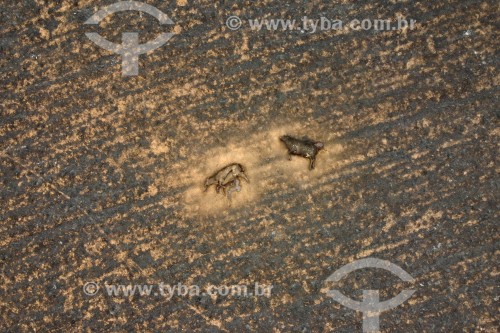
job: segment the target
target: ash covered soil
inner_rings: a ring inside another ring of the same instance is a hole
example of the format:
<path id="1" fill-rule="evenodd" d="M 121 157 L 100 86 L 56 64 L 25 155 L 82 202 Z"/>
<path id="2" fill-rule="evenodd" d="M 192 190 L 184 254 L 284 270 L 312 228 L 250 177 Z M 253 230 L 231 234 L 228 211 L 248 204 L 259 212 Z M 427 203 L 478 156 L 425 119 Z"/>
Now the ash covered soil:
<path id="1" fill-rule="evenodd" d="M 356 1 L 236 2 L 146 1 L 169 15 L 176 24 L 162 27 L 153 17 L 133 12 L 113 14 L 96 27 L 83 24 L 96 10 L 114 1 L 26 1 L 0 3 L 1 24 L 0 55 L 0 272 L 0 332 L 180 332 L 361 332 L 362 313 L 343 307 L 325 294 L 328 289 L 338 289 L 350 298 L 361 300 L 364 288 L 380 290 L 381 300 L 392 298 L 405 288 L 417 290 L 407 302 L 380 315 L 381 332 L 498 332 L 499 203 L 498 151 L 499 147 L 498 4 L 494 1 Z M 416 28 L 393 31 L 251 31 L 246 18 L 280 18 L 300 20 L 302 16 L 338 18 L 343 20 L 404 17 L 417 20 Z M 249 285 L 274 285 L 270 297 L 193 295 L 112 297 L 105 293 L 104 284 L 158 284 L 175 285 Z M 121 77 L 121 57 L 96 46 L 84 34 L 94 31 L 119 44 L 122 32 L 139 31 L 142 43 L 167 30 L 176 34 L 165 46 L 140 57 L 139 76 Z M 249 178 L 231 204 L 213 189 L 203 193 L 204 179 L 231 162 L 244 164 Z M 391 261 L 412 275 L 415 282 L 405 282 L 381 269 L 365 269 L 353 272 L 337 283 L 324 281 L 339 267 L 367 256 Z M 311 172 L 307 160 L 297 156 L 288 162 L 285 148 L 278 138 L 285 134 L 310 137 L 326 144 Z M 236 32 L 225 27 L 225 20 L 231 15 L 241 16 L 244 25 Z M 101 288 L 95 297 L 82 292 L 86 282 L 96 282 Z"/>

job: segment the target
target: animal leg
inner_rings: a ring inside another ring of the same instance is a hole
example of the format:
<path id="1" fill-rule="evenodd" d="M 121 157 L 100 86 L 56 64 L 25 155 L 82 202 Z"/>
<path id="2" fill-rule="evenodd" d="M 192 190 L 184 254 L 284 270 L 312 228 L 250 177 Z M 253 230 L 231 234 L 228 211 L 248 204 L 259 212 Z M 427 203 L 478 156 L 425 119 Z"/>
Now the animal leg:
<path id="1" fill-rule="evenodd" d="M 207 178 L 204 185 L 205 185 L 205 192 L 207 191 L 210 186 L 216 183 L 216 181 L 212 178 L 214 177 L 210 177 L 208 178 Z"/>
<path id="2" fill-rule="evenodd" d="M 249 183 L 249 180 L 247 176 L 245 175 L 247 174 L 241 173 L 240 174 L 240 175 L 245 181 Z"/>
<path id="3" fill-rule="evenodd" d="M 231 202 L 231 194 L 236 191 L 236 192 L 240 192 L 241 190 L 241 188 L 240 183 L 238 179 L 235 179 L 234 184 L 234 186 L 230 187 L 227 191 L 227 197 Z"/>
<path id="4" fill-rule="evenodd" d="M 312 157 L 311 156 L 310 161 L 309 169 L 312 170 L 315 168 L 315 159 L 316 158 Z"/>

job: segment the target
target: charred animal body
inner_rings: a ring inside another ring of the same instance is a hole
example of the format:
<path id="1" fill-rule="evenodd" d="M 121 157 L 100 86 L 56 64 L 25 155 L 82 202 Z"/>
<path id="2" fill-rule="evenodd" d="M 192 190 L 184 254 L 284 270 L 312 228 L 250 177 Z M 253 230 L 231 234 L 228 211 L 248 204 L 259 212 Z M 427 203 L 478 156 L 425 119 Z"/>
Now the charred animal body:
<path id="1" fill-rule="evenodd" d="M 286 146 L 288 150 L 289 160 L 291 160 L 291 156 L 294 155 L 301 156 L 309 159 L 309 169 L 311 170 L 315 168 L 316 156 L 320 150 L 324 149 L 324 144 L 321 142 L 314 141 L 308 138 L 297 139 L 288 135 L 280 136 L 280 139 Z"/>

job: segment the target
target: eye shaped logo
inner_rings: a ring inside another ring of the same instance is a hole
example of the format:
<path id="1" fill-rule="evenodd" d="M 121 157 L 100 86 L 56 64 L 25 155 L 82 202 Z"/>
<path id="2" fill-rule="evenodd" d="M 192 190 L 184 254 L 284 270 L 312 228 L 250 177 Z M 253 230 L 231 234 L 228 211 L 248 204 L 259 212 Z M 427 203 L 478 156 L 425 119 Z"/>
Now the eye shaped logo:
<path id="1" fill-rule="evenodd" d="M 143 54 L 156 49 L 165 44 L 174 34 L 172 33 L 162 33 L 154 40 L 143 44 L 139 44 L 139 34 L 135 32 L 126 32 L 122 34 L 122 44 L 115 44 L 107 40 L 97 33 L 86 33 L 86 36 L 97 45 L 107 50 L 122 56 L 122 76 L 134 76 L 138 75 L 139 59 L 139 55 Z M 100 10 L 87 20 L 84 24 L 90 24 L 95 25 L 100 23 L 106 16 L 123 11 L 137 11 L 147 13 L 156 18 L 160 24 L 175 24 L 165 13 L 152 6 L 144 3 L 133 1 L 121 1 L 108 6 Z"/>
<path id="2" fill-rule="evenodd" d="M 336 301 L 345 306 L 351 309 L 363 312 L 363 332 L 379 332 L 379 317 L 381 312 L 391 309 L 403 303 L 412 296 L 415 290 L 404 290 L 392 299 L 380 302 L 379 299 L 379 290 L 363 290 L 363 302 L 358 302 L 347 297 L 337 290 L 328 290 L 327 295 L 331 297 Z M 336 271 L 325 280 L 328 281 L 337 282 L 350 273 L 356 270 L 364 268 L 380 268 L 391 272 L 405 282 L 413 282 L 413 277 L 400 267 L 388 261 L 374 258 L 365 258 L 346 265 Z"/>

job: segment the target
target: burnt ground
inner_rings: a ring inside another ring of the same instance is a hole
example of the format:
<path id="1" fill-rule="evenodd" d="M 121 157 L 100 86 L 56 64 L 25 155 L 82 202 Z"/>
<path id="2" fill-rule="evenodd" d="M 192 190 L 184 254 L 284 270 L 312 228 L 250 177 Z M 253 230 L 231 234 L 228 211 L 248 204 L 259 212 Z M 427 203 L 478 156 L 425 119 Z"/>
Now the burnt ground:
<path id="1" fill-rule="evenodd" d="M 162 28 L 153 17 L 132 12 L 115 14 L 96 27 L 82 25 L 96 10 L 114 1 L 63 0 L 59 1 L 27 0 L 1 3 L 0 234 L 0 332 L 181 332 L 361 332 L 361 314 L 338 304 L 325 293 L 334 288 L 360 301 L 363 289 L 378 289 L 385 300 L 405 289 L 417 290 L 406 303 L 381 314 L 379 328 L 384 332 L 497 332 L 499 312 L 499 201 L 498 4 L 494 1 L 404 1 L 268 2 L 146 1 L 168 14 L 176 24 Z M 338 18 L 343 20 L 404 17 L 418 20 L 415 30 L 382 31 L 251 31 L 247 21 L 239 31 L 230 31 L 224 24 L 230 14 L 248 18 Z M 156 284 L 196 285 L 273 284 L 271 297 L 216 296 L 110 296 L 104 292 L 104 284 Z M 123 31 L 140 31 L 143 43 L 165 30 L 177 33 L 165 46 L 140 57 L 139 77 L 122 77 L 120 57 L 95 45 L 84 34 L 92 30 L 117 43 Z M 202 192 L 204 179 L 228 162 L 243 163 L 250 179 L 230 204 L 213 190 Z M 381 269 L 364 269 L 350 274 L 338 283 L 324 281 L 341 266 L 368 256 L 392 261 L 413 276 L 415 282 L 403 282 Z M 297 157 L 288 162 L 279 135 L 307 136 L 325 143 L 314 171 L 307 170 L 307 161 Z M 101 288 L 95 297 L 83 294 L 84 283 L 96 282 Z"/>

